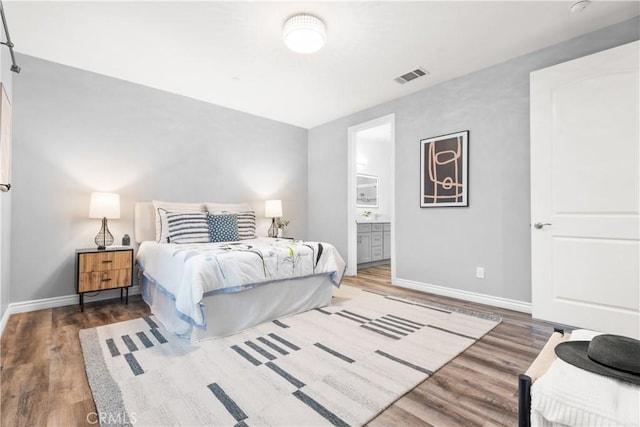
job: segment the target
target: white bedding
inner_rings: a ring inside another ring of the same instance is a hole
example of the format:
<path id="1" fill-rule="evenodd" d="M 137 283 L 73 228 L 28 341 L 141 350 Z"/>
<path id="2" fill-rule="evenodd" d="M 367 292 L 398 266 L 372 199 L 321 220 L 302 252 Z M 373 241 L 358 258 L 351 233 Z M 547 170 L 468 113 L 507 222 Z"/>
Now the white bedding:
<path id="1" fill-rule="evenodd" d="M 531 426 L 539 426 L 640 426 L 640 386 L 592 373 L 569 364 L 560 359 L 556 359 L 545 374 L 540 377 L 531 387 Z M 589 341 L 599 333 L 586 330 L 577 330 L 572 332 L 570 341 Z"/>
<path id="2" fill-rule="evenodd" d="M 329 274 L 334 285 L 339 286 L 345 269 L 345 263 L 335 248 L 328 243 L 304 242 L 282 239 L 258 238 L 239 242 L 196 244 L 171 244 L 146 241 L 141 244 L 137 254 L 137 263 L 146 278 L 150 280 L 160 289 L 175 300 L 177 313 L 181 319 L 196 327 L 207 328 L 202 302 L 203 296 L 237 292 L 263 285 L 272 281 L 323 274 Z"/>

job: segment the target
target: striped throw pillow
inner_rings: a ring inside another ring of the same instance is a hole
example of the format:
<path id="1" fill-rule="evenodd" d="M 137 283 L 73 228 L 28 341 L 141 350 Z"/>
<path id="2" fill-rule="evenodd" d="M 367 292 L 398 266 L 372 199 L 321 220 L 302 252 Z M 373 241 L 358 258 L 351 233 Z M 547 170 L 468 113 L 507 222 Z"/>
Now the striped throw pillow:
<path id="1" fill-rule="evenodd" d="M 175 213 L 167 212 L 166 216 L 169 238 L 168 236 L 169 243 L 209 243 L 209 227 L 206 213 Z"/>
<path id="2" fill-rule="evenodd" d="M 155 224 L 156 232 L 156 240 L 160 243 L 168 243 L 168 228 L 166 222 L 166 218 L 165 214 L 168 212 L 177 213 L 182 213 L 186 212 L 193 213 L 204 213 L 203 205 L 198 203 L 178 203 L 153 200 L 153 205 L 156 212 Z"/>
<path id="3" fill-rule="evenodd" d="M 243 211 L 234 214 L 238 217 L 237 218 L 238 236 L 239 240 L 252 239 L 256 237 L 256 220 L 254 211 Z"/>
<path id="4" fill-rule="evenodd" d="M 237 214 L 222 214 L 218 215 L 214 214 L 207 214 L 209 237 L 209 242 L 229 242 L 238 240 Z"/>

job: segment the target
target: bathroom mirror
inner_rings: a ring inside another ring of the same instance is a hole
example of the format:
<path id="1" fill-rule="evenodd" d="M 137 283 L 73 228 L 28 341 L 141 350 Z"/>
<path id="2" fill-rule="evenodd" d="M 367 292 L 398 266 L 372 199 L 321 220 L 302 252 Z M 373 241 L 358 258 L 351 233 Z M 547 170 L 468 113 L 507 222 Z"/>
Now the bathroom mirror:
<path id="1" fill-rule="evenodd" d="M 378 177 L 371 175 L 357 174 L 356 188 L 357 190 L 357 207 L 378 207 Z"/>

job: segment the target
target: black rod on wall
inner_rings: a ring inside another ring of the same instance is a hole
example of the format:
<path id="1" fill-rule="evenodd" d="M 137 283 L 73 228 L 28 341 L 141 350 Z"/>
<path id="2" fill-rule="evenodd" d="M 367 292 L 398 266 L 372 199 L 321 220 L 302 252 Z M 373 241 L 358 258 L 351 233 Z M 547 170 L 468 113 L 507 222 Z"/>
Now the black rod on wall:
<path id="1" fill-rule="evenodd" d="M 0 13 L 7 41 L 5 42 L 0 42 L 0 44 L 5 45 L 9 48 L 12 61 L 12 65 L 10 70 L 16 73 L 20 73 L 21 68 L 16 64 L 15 56 L 13 49 L 14 45 L 11 41 L 9 33 L 3 6 L 2 1 L 0 0 Z"/>

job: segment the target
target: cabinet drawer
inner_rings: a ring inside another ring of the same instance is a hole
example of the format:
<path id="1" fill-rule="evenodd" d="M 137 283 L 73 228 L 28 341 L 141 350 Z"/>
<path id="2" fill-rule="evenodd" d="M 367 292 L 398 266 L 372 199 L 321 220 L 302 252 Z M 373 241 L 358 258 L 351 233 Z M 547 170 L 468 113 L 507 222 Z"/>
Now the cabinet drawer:
<path id="1" fill-rule="evenodd" d="M 381 232 L 372 232 L 371 235 L 371 246 L 382 246 L 383 242 L 383 233 Z"/>
<path id="2" fill-rule="evenodd" d="M 372 247 L 371 250 L 371 257 L 372 261 L 375 261 L 383 259 L 383 249 L 380 245 L 379 247 Z"/>
<path id="3" fill-rule="evenodd" d="M 357 232 L 370 232 L 371 230 L 371 225 L 373 224 L 357 224 Z"/>
<path id="4" fill-rule="evenodd" d="M 389 223 L 384 223 L 384 231 L 391 231 L 391 224 Z"/>
<path id="5" fill-rule="evenodd" d="M 125 268 L 106 271 L 97 271 L 80 273 L 78 287 L 79 285 L 79 292 L 87 292 L 129 286 L 131 285 L 131 268 Z"/>
<path id="6" fill-rule="evenodd" d="M 383 231 L 383 224 L 381 223 L 373 223 L 375 224 L 371 224 L 372 228 L 372 231 Z"/>
<path id="7" fill-rule="evenodd" d="M 79 272 L 82 273 L 107 271 L 111 270 L 130 269 L 132 264 L 132 251 L 110 251 L 106 252 L 95 252 L 79 254 Z"/>

